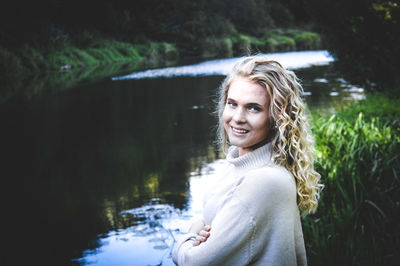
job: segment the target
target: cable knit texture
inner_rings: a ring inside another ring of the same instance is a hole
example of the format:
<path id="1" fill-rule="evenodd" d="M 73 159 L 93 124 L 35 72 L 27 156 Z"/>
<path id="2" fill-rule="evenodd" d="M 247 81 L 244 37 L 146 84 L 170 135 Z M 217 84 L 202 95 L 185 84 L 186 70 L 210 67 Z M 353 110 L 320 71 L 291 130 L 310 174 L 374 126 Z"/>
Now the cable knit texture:
<path id="1" fill-rule="evenodd" d="M 239 157 L 238 147 L 231 147 L 228 152 L 227 159 L 227 166 L 223 174 L 216 176 L 215 180 L 205 194 L 203 217 L 205 224 L 211 225 L 210 236 L 207 241 L 197 246 L 193 246 L 195 235 L 189 233 L 182 236 L 175 244 L 173 252 L 173 261 L 178 265 L 184 266 L 209 265 L 307 265 L 306 256 L 299 212 L 296 201 L 296 186 L 294 178 L 284 167 L 274 165 L 271 161 L 270 144 L 266 144 L 258 149 Z"/>

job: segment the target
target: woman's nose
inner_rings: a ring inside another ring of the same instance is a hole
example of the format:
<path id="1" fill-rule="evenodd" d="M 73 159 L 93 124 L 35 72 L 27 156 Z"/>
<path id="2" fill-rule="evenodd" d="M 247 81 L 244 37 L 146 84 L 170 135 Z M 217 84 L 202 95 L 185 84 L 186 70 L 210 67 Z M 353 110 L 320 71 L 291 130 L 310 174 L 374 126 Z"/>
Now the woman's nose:
<path id="1" fill-rule="evenodd" d="M 245 112 L 244 112 L 243 108 L 237 108 L 235 111 L 235 112 L 233 116 L 233 120 L 238 123 L 242 123 L 246 122 Z"/>

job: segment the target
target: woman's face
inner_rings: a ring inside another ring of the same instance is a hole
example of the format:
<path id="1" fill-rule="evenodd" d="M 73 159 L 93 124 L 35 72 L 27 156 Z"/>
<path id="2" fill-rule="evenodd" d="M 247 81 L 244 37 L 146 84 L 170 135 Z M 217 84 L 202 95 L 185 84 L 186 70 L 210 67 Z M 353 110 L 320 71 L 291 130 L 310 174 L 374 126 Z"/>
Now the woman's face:
<path id="1" fill-rule="evenodd" d="M 239 147 L 239 156 L 250 152 L 264 144 L 267 138 L 269 129 L 269 111 L 268 113 L 269 100 L 267 94 L 266 89 L 257 83 L 253 82 L 246 78 L 242 77 L 237 77 L 231 84 L 228 91 L 227 99 L 223 114 L 224 129 L 228 136 L 230 143 L 235 146 Z"/>

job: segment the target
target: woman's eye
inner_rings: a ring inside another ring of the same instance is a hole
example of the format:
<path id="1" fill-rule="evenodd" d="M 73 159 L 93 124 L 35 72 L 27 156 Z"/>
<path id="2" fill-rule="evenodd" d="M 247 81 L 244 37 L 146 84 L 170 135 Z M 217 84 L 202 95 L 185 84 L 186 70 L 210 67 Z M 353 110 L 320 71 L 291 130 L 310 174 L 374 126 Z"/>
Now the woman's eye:
<path id="1" fill-rule="evenodd" d="M 234 102 L 227 102 L 228 105 L 232 107 L 236 107 L 238 105 Z"/>
<path id="2" fill-rule="evenodd" d="M 258 107 L 256 106 L 250 106 L 248 109 L 253 112 L 258 112 L 262 110 Z"/>

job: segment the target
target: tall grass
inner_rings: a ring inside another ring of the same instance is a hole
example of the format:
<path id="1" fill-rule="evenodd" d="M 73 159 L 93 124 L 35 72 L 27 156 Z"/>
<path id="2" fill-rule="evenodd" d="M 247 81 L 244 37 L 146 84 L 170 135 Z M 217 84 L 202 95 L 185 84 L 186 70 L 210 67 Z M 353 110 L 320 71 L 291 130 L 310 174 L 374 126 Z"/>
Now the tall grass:
<path id="1" fill-rule="evenodd" d="M 203 58 L 222 57 L 242 56 L 248 54 L 260 52 L 262 53 L 283 52 L 299 50 L 313 50 L 322 48 L 320 36 L 316 33 L 297 29 L 266 29 L 262 35 L 263 36 L 252 36 L 240 33 L 236 31 L 229 35 L 222 38 L 206 38 L 200 41 L 200 44 Z"/>
<path id="2" fill-rule="evenodd" d="M 140 63 L 147 66 L 168 65 L 175 64 L 179 58 L 179 54 L 177 48 L 172 44 L 161 42 L 148 42 L 144 44 L 135 44 L 113 40 L 99 39 L 84 47 L 80 47 L 73 44 L 66 43 L 56 46 L 43 46 L 25 44 L 22 48 L 13 50 L 13 51 L 0 47 L 0 68 L 1 72 L 0 76 L 5 75 L 9 77 L 18 77 L 23 75 L 44 72 L 75 69 L 81 69 L 113 63 Z"/>
<path id="3" fill-rule="evenodd" d="M 322 194 L 319 207 L 316 214 L 307 217 L 303 223 L 305 238 L 310 265 L 394 265 L 399 259 L 398 247 L 400 246 L 400 204 L 399 200 L 400 190 L 400 135 L 400 125 L 399 120 L 400 114 L 399 101 L 383 96 L 369 95 L 368 100 L 363 101 L 329 117 L 315 115 L 312 120 L 313 124 L 313 130 L 316 140 L 317 158 L 316 169 L 322 176 L 325 187 Z M 378 101 L 376 99 L 380 101 L 380 111 L 382 118 L 373 114 Z M 386 104 L 393 101 L 397 101 L 397 105 Z M 366 111 L 366 116 L 362 111 Z"/>

